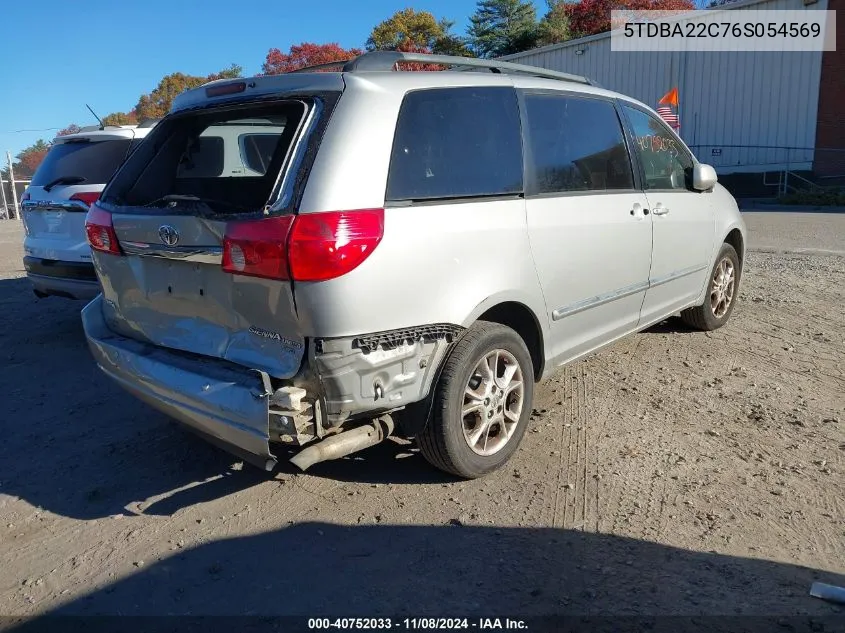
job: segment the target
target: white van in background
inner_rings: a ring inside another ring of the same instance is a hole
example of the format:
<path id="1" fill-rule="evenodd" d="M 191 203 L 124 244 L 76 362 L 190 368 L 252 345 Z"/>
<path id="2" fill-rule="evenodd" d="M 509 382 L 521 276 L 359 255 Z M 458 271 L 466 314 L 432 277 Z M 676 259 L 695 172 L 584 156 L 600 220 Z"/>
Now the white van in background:
<path id="1" fill-rule="evenodd" d="M 89 205 L 96 200 L 110 178 L 129 153 L 153 128 L 149 127 L 129 126 L 98 128 L 56 138 L 49 152 L 35 174 L 23 197 L 23 219 L 26 232 L 24 265 L 35 292 L 40 297 L 55 295 L 78 299 L 91 299 L 100 292 L 85 232 L 85 220 Z M 178 177 L 182 179 L 261 176 L 265 173 L 279 137 L 285 128 L 257 120 L 244 119 L 225 125 L 211 126 L 198 138 L 199 142 L 182 156 Z"/>
<path id="2" fill-rule="evenodd" d="M 22 218 L 26 234 L 24 242 L 24 265 L 36 296 L 43 297 L 52 295 L 78 299 L 91 299 L 100 292 L 85 234 L 85 218 L 90 205 L 97 199 L 109 180 L 131 151 L 151 130 L 155 122 L 142 126 L 116 126 L 84 128 L 79 132 L 56 138 L 22 197 Z"/>

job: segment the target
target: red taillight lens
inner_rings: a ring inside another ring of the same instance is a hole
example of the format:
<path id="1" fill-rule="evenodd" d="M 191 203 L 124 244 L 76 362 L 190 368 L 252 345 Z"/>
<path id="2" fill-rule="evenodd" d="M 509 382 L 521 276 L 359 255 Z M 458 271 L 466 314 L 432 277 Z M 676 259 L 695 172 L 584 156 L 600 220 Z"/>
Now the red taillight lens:
<path id="1" fill-rule="evenodd" d="M 100 193 L 98 192 L 85 192 L 73 194 L 70 198 L 70 200 L 76 200 L 84 202 L 88 206 L 92 205 L 99 197 Z"/>
<path id="2" fill-rule="evenodd" d="M 368 209 L 346 212 L 308 213 L 297 216 L 288 242 L 288 253 L 291 276 L 295 281 L 323 281 L 339 277 L 355 269 L 370 255 L 382 239 L 384 231 L 384 209 Z"/>
<path id="3" fill-rule="evenodd" d="M 237 274 L 287 280 L 289 276 L 285 245 L 294 216 L 283 216 L 256 221 L 237 221 L 228 223 L 223 243 L 223 253 L 222 266 L 224 271 Z"/>
<path id="4" fill-rule="evenodd" d="M 92 249 L 102 252 L 118 255 L 122 254 L 116 234 L 113 226 L 111 213 L 108 212 L 95 205 L 87 213 L 85 225 L 87 239 Z"/>
<path id="5" fill-rule="evenodd" d="M 384 223 L 384 209 L 369 209 L 357 211 L 315 213 L 279 217 L 256 221 L 238 221 L 228 223 L 223 243 L 223 269 L 231 273 L 284 280 L 307 281 L 324 281 L 341 276 L 355 269 L 371 254 L 383 237 Z"/>

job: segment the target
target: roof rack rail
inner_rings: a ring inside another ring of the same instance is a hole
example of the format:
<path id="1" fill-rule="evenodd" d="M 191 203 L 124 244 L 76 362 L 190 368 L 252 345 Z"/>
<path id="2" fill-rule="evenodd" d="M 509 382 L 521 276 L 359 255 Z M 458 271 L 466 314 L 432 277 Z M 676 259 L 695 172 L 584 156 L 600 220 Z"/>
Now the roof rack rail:
<path id="1" fill-rule="evenodd" d="M 389 71 L 395 69 L 396 64 L 404 62 L 417 63 L 424 63 L 471 68 L 487 69 L 494 73 L 505 73 L 524 74 L 533 76 L 592 85 L 598 85 L 586 77 L 546 69 L 538 67 L 495 60 L 397 51 L 371 51 L 347 61 L 332 62 L 303 68 L 292 72 L 310 72 L 335 68 L 342 69 L 343 72 L 370 71 Z"/>

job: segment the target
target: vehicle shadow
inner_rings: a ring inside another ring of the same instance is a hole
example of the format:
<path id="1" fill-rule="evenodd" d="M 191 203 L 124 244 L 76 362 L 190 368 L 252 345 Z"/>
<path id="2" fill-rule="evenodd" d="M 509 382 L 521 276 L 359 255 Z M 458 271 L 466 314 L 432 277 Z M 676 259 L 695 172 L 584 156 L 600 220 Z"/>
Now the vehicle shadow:
<path id="1" fill-rule="evenodd" d="M 700 331 L 688 326 L 680 317 L 674 316 L 666 319 L 640 332 L 642 334 L 661 334 L 684 333 L 694 333 Z"/>
<path id="2" fill-rule="evenodd" d="M 353 526 L 319 523 L 303 523 L 266 533 L 211 542 L 162 559 L 89 594 L 58 607 L 44 620 L 33 620 L 19 630 L 33 629 L 50 616 L 110 615 L 133 616 L 171 615 L 214 616 L 222 615 L 331 617 L 518 616 L 580 615 L 593 616 L 718 615 L 726 617 L 705 619 L 708 631 L 721 630 L 719 623 L 734 624 L 728 630 L 801 630 L 782 617 L 776 622 L 759 620 L 766 627 L 749 629 L 738 626 L 737 616 L 834 616 L 844 625 L 842 607 L 809 597 L 809 587 L 816 580 L 842 585 L 843 575 L 782 563 L 688 550 L 619 536 L 550 528 L 501 528 L 474 526 L 393 525 Z M 228 630 L 246 630 L 235 622 L 227 621 Z M 680 620 L 671 630 L 686 630 Z M 626 621 L 616 619 L 615 630 Z"/>
<path id="3" fill-rule="evenodd" d="M 0 461 L 3 465 L 0 491 L 57 514 L 80 519 L 94 519 L 126 512 L 171 514 L 183 508 L 265 483 L 274 477 L 245 464 L 241 470 L 237 459 L 188 432 L 175 422 L 131 397 L 98 370 L 87 348 L 79 314 L 86 302 L 56 298 L 36 299 L 26 279 L 0 280 L 0 304 L 4 321 L 0 327 L 0 395 Z M 308 474 L 340 480 L 379 483 L 438 483 L 450 480 L 430 467 L 415 453 L 408 458 L 408 448 L 390 441 L 351 458 L 314 466 Z M 286 453 L 281 455 L 280 472 L 290 475 L 297 472 Z"/>

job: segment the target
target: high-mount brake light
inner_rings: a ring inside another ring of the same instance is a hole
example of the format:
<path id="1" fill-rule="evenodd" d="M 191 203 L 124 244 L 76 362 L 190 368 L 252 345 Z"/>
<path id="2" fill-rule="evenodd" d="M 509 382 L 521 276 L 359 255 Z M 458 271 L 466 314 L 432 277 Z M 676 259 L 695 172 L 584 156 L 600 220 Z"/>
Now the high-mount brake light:
<path id="1" fill-rule="evenodd" d="M 246 87 L 246 82 L 242 81 L 237 82 L 231 82 L 207 87 L 205 91 L 207 97 L 214 97 L 233 94 L 237 94 L 245 91 Z"/>

